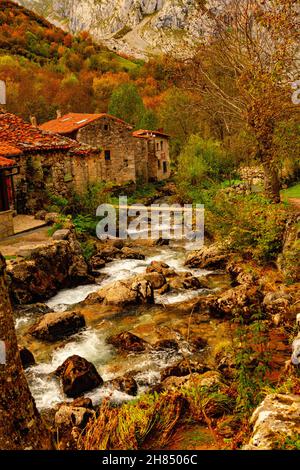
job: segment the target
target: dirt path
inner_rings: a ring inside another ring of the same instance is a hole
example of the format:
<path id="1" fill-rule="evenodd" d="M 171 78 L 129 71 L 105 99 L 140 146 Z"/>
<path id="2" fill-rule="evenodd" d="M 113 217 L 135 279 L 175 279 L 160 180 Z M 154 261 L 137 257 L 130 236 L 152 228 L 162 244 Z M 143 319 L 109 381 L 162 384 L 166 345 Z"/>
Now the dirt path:
<path id="1" fill-rule="evenodd" d="M 24 234 L 15 235 L 4 240 L 0 241 L 0 252 L 6 257 L 14 257 L 23 252 L 29 251 L 39 247 L 47 245 L 48 243 L 52 241 L 48 234 L 49 227 L 44 227 L 42 228 L 38 228 Z"/>

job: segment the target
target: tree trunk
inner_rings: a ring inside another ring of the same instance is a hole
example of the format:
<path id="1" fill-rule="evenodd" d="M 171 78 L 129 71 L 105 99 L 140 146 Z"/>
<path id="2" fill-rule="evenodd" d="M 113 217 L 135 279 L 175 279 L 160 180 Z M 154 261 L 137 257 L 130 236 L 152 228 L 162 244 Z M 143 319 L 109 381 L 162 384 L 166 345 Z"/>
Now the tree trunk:
<path id="1" fill-rule="evenodd" d="M 281 188 L 278 170 L 273 162 L 267 161 L 263 161 L 264 177 L 264 186 L 265 196 L 269 199 L 276 203 L 280 203 L 280 188 Z"/>
<path id="2" fill-rule="evenodd" d="M 0 450 L 45 450 L 53 448 L 50 433 L 45 426 L 39 414 L 32 396 L 24 374 L 20 358 L 14 324 L 12 309 L 5 280 L 5 261 L 0 253 Z"/>

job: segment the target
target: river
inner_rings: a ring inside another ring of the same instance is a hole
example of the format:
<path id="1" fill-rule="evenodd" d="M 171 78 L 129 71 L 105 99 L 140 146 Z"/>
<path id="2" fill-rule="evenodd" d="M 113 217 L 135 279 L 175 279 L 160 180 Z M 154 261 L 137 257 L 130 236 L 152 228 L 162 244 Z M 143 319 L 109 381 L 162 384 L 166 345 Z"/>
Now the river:
<path id="1" fill-rule="evenodd" d="M 20 344 L 27 346 L 34 354 L 37 364 L 26 371 L 30 387 L 39 409 L 46 410 L 61 402 L 66 400 L 58 380 L 52 374 L 63 361 L 73 354 L 80 355 L 93 363 L 105 381 L 121 376 L 128 372 L 132 373 L 138 384 L 139 395 L 160 382 L 161 370 L 186 357 L 209 360 L 213 360 L 217 349 L 226 342 L 229 334 L 227 324 L 200 314 L 193 314 L 189 306 L 191 300 L 201 295 L 210 293 L 227 285 L 229 281 L 225 275 L 211 275 L 211 289 L 187 290 L 168 293 L 155 298 L 155 305 L 144 305 L 124 308 L 98 305 L 79 305 L 87 296 L 109 282 L 125 279 L 136 274 L 145 272 L 147 266 L 154 260 L 163 261 L 177 271 L 190 271 L 196 276 L 210 275 L 208 271 L 187 269 L 184 265 L 186 254 L 186 247 L 180 243 L 173 242 L 168 246 L 143 248 L 146 260 L 117 260 L 107 264 L 99 273 L 99 284 L 86 285 L 61 291 L 47 302 L 52 311 L 64 311 L 68 309 L 79 309 L 86 318 L 87 328 L 78 334 L 54 344 L 41 342 L 26 334 L 27 329 L 38 319 L 36 314 L 24 314 L 16 318 L 16 326 Z M 176 339 L 179 345 L 179 351 L 173 350 L 159 351 L 151 350 L 143 353 L 124 355 L 106 342 L 107 336 L 129 330 L 152 344 L 161 339 Z M 116 404 L 133 398 L 105 385 L 85 395 L 93 400 L 93 404 L 99 404 L 104 397 L 110 397 Z M 208 346 L 202 350 L 195 351 L 191 345 L 191 341 L 201 337 L 208 342 Z"/>

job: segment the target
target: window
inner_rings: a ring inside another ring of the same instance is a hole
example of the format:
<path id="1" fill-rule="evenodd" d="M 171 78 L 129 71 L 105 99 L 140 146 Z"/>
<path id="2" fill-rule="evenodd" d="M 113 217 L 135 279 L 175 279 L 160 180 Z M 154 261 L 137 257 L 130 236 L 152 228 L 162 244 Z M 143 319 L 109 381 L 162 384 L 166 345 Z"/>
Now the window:
<path id="1" fill-rule="evenodd" d="M 158 169 L 161 169 L 161 163 L 158 159 Z"/>
<path id="2" fill-rule="evenodd" d="M 163 151 L 163 144 L 164 144 L 162 140 L 160 146 L 161 144 L 161 151 Z"/>
<path id="3" fill-rule="evenodd" d="M 104 124 L 103 129 L 105 130 L 103 131 L 108 131 L 109 129 L 109 125 L 108 124 Z"/>
<path id="4" fill-rule="evenodd" d="M 160 150 L 160 143 L 158 141 L 157 146 L 157 150 Z"/>
<path id="5" fill-rule="evenodd" d="M 168 167 L 167 162 L 165 161 L 163 161 L 163 172 L 166 173 L 167 173 Z"/>
<path id="6" fill-rule="evenodd" d="M 124 167 L 128 167 L 128 159 L 124 159 Z"/>
<path id="7" fill-rule="evenodd" d="M 109 150 L 105 150 L 105 161 L 110 161 L 111 159 L 111 151 Z"/>

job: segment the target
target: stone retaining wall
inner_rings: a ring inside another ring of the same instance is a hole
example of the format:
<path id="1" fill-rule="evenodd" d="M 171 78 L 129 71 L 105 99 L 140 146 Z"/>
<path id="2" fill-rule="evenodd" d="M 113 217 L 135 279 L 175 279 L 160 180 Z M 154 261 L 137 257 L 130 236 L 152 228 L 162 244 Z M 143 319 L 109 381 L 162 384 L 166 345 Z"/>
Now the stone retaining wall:
<path id="1" fill-rule="evenodd" d="M 14 234 L 13 213 L 13 211 L 9 210 L 10 211 L 0 212 L 0 239 L 3 239 L 8 237 Z"/>

